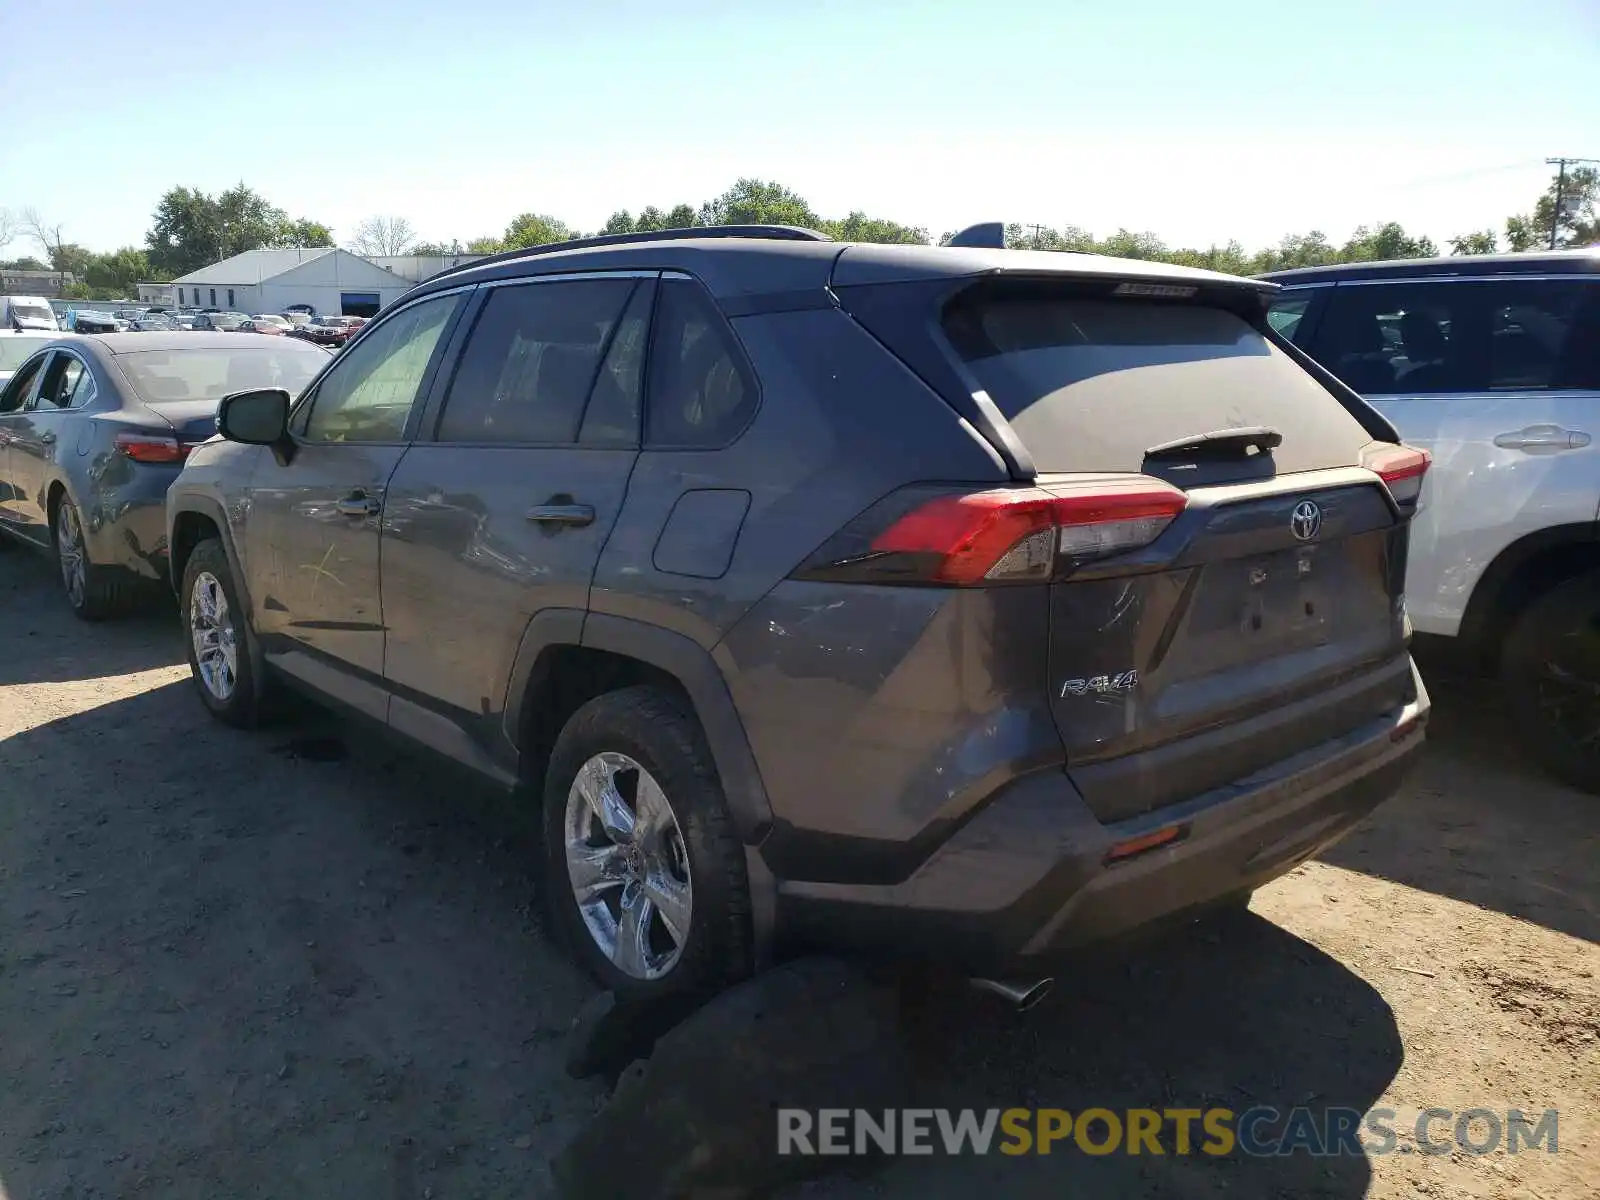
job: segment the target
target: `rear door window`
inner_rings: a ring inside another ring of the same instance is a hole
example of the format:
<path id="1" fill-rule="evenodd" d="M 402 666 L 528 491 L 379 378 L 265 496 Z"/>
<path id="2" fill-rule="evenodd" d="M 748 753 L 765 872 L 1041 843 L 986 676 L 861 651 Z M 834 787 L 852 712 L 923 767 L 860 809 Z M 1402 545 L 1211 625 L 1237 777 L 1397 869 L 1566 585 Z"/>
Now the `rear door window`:
<path id="1" fill-rule="evenodd" d="M 1600 384 L 1600 285 L 1586 279 L 1507 279 L 1426 282 L 1422 281 L 1338 286 L 1333 290 L 1315 338 L 1314 355 L 1353 389 L 1368 395 L 1420 395 L 1501 391 L 1594 389 Z"/>
<path id="2" fill-rule="evenodd" d="M 639 281 L 630 277 L 529 283 L 492 289 L 465 345 L 436 431 L 438 441 L 461 443 L 573 444 L 577 439 L 588 399 L 624 310 Z"/>
<path id="3" fill-rule="evenodd" d="M 1007 418 L 1040 472 L 1139 472 L 1150 447 L 1198 434 L 1245 427 L 1268 427 L 1284 437 L 1272 460 L 1280 473 L 1353 463 L 1370 436 L 1343 404 L 1243 317 L 1225 309 L 1188 303 L 1053 295 L 1042 287 L 977 285 L 946 307 L 942 322 L 945 335 L 979 387 Z"/>

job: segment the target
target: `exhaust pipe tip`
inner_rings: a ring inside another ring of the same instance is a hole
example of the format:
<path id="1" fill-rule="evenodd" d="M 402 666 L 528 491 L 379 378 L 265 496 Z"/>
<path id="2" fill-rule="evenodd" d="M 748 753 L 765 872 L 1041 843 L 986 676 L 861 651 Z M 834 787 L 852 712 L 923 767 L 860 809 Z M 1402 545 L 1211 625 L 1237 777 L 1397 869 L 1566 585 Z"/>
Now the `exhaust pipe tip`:
<path id="1" fill-rule="evenodd" d="M 996 995 L 1009 1002 L 1017 1012 L 1025 1012 L 1034 1007 L 1047 997 L 1053 989 L 1055 981 L 1053 977 L 1046 977 L 1032 981 L 997 980 L 975 977 L 969 981 L 974 988 Z"/>

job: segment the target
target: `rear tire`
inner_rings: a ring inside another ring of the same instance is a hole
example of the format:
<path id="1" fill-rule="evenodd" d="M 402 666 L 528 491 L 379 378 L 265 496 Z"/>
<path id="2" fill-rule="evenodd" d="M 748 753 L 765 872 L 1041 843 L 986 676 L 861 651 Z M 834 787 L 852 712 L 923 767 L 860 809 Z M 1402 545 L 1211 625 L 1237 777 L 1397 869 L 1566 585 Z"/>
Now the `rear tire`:
<path id="1" fill-rule="evenodd" d="M 129 587 L 113 573 L 93 563 L 89 553 L 81 516 L 71 499 L 63 495 L 57 503 L 51 517 L 52 550 L 69 608 L 79 619 L 95 622 L 118 615 L 128 607 Z"/>
<path id="2" fill-rule="evenodd" d="M 1512 723 L 1525 746 L 1550 773 L 1570 785 L 1589 792 L 1600 792 L 1600 572 L 1567 581 L 1534 600 L 1517 618 L 1502 648 L 1500 671 Z"/>
<path id="3" fill-rule="evenodd" d="M 682 699 L 663 689 L 640 685 L 601 695 L 581 707 L 561 731 L 551 756 L 544 789 L 542 890 L 552 926 L 571 952 L 601 984 L 622 997 L 650 998 L 682 991 L 714 993 L 749 976 L 753 967 L 749 890 L 742 845 L 735 832 L 717 773 L 700 727 Z"/>
<path id="4" fill-rule="evenodd" d="M 218 719 L 235 727 L 250 728 L 260 724 L 265 711 L 262 689 L 251 660 L 244 610 L 232 578 L 227 553 L 218 538 L 207 538 L 194 547 L 186 563 L 180 594 L 180 612 L 185 634 L 186 652 L 195 686 L 203 704 Z"/>

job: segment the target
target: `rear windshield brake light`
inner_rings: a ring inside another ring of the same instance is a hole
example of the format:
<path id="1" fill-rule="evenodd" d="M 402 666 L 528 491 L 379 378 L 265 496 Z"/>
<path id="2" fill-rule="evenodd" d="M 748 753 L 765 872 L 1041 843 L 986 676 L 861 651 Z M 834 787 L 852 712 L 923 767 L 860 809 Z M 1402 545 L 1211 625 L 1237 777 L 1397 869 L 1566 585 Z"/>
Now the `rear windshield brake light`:
<path id="1" fill-rule="evenodd" d="M 1064 564 L 1140 548 L 1155 540 L 1184 508 L 1188 499 L 1181 490 L 1146 476 L 1040 487 L 937 494 L 896 494 L 867 512 L 826 545 L 797 572 L 798 577 L 844 581 L 959 586 L 1035 582 L 1052 579 Z"/>

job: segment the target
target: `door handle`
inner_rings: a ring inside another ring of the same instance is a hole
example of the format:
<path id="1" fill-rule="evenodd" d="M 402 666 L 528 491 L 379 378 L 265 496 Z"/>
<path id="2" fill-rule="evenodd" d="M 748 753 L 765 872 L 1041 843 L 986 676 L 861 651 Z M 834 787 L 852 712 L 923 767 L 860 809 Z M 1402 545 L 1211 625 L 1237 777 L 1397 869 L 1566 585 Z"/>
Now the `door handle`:
<path id="1" fill-rule="evenodd" d="M 339 500 L 336 504 L 337 511 L 342 515 L 353 517 L 364 517 L 375 515 L 379 509 L 377 503 L 360 493 Z"/>
<path id="2" fill-rule="evenodd" d="M 1567 429 L 1553 424 L 1531 425 L 1519 430 L 1499 434 L 1493 440 L 1496 447 L 1534 452 L 1544 451 L 1549 452 L 1582 448 L 1589 445 L 1592 439 L 1587 432 Z"/>
<path id="3" fill-rule="evenodd" d="M 577 504 L 547 504 L 531 508 L 525 515 L 527 520 L 548 525 L 581 527 L 591 524 L 595 518 L 595 511 L 592 506 Z"/>

